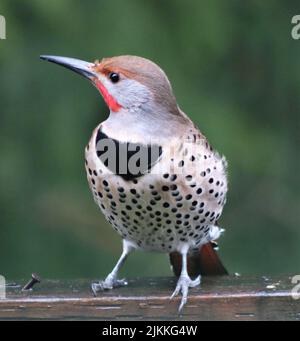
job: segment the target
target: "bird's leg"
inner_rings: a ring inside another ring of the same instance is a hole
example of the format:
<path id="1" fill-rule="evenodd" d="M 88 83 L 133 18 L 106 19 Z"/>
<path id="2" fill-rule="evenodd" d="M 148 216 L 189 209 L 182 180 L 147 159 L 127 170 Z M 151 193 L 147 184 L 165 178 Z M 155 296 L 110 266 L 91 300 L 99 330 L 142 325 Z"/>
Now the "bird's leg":
<path id="1" fill-rule="evenodd" d="M 176 296 L 181 292 L 182 296 L 181 302 L 178 311 L 180 312 L 186 303 L 187 301 L 188 293 L 188 289 L 191 287 L 195 287 L 199 285 L 200 283 L 201 277 L 200 275 L 194 280 L 191 279 L 188 274 L 187 269 L 187 258 L 188 246 L 187 246 L 183 248 L 180 252 L 182 256 L 182 267 L 180 276 L 177 282 L 176 288 L 175 289 L 171 297 L 171 299 Z"/>
<path id="2" fill-rule="evenodd" d="M 108 275 L 105 279 L 104 281 L 100 281 L 97 283 L 92 283 L 91 287 L 94 294 L 96 297 L 97 292 L 100 291 L 109 289 L 113 289 L 115 287 L 123 286 L 127 285 L 127 283 L 125 279 L 118 280 L 117 277 L 120 269 L 124 263 L 127 257 L 131 252 L 134 248 L 132 244 L 129 242 L 125 240 L 123 240 L 123 250 L 121 256 L 113 269 Z"/>

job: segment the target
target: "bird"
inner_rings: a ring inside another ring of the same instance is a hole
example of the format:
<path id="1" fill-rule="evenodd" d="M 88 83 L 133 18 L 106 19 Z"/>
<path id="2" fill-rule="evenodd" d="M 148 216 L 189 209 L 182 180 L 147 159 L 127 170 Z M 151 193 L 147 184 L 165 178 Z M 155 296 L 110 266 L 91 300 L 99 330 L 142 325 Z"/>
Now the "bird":
<path id="1" fill-rule="evenodd" d="M 192 120 L 180 109 L 169 80 L 164 71 L 155 63 L 143 57 L 128 55 L 116 56 L 88 62 L 78 59 L 58 56 L 40 55 L 41 59 L 63 66 L 87 78 L 99 91 L 109 109 L 109 117 L 95 128 L 85 150 L 85 165 L 88 181 L 94 200 L 107 220 L 122 238 L 123 250 L 118 262 L 105 279 L 90 285 L 95 295 L 100 291 L 127 285 L 127 280 L 118 278 L 119 272 L 129 254 L 135 250 L 149 251 L 169 254 L 171 265 L 177 278 L 177 283 L 171 298 L 182 294 L 179 308 L 180 312 L 187 302 L 189 289 L 200 285 L 202 275 L 226 275 L 227 271 L 219 258 L 215 249 L 216 241 L 225 229 L 219 227 L 218 222 L 225 204 L 228 187 L 226 159 L 215 150 Z"/>

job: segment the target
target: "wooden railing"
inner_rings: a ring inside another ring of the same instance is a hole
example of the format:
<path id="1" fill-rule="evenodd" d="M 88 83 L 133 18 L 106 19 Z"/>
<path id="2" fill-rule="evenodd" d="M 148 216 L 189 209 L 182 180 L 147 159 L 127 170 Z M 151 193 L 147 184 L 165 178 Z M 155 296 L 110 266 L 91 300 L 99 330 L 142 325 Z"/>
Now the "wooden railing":
<path id="1" fill-rule="evenodd" d="M 212 277 L 203 278 L 201 287 L 190 289 L 188 303 L 179 316 L 177 311 L 180 297 L 170 300 L 170 296 L 176 282 L 175 278 L 152 278 L 129 280 L 129 286 L 99 293 L 98 297 L 93 297 L 90 288 L 90 281 L 84 280 L 63 281 L 45 280 L 35 285 L 32 291 L 22 293 L 21 288 L 26 283 L 22 281 L 7 286 L 6 299 L 0 301 L 0 319 L 43 319 L 126 320 L 300 320 L 300 301 L 292 292 L 292 288 L 296 285 L 291 282 L 292 276 L 260 277 L 236 276 Z"/>

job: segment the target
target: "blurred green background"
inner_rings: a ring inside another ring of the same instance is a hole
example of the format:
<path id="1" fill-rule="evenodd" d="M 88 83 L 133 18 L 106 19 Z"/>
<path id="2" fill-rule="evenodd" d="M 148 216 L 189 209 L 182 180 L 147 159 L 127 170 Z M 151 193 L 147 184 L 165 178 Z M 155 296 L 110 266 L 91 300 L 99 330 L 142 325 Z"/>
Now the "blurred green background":
<path id="1" fill-rule="evenodd" d="M 300 197 L 299 193 L 300 103 L 300 42 L 291 38 L 291 17 L 300 12 L 298 1 L 280 2 L 245 1 L 148 0 L 71 0 L 1 0 L 0 13 L 7 18 L 7 40 L 0 40 L 0 153 L 1 157 L 0 186 L 0 273 L 8 278 L 28 277 L 33 271 L 50 278 L 102 278 L 114 265 L 121 251 L 121 240 L 105 221 L 94 203 L 86 182 L 83 151 L 94 127 L 108 116 L 108 110 L 99 94 L 87 81 L 64 69 L 39 60 L 39 54 L 63 55 L 91 61 L 114 55 L 129 54 L 144 56 L 157 62 L 168 74 L 181 107 L 194 120 L 216 149 L 227 157 L 229 164 L 230 190 L 227 203 L 220 224 L 226 228 L 226 233 L 220 240 L 220 253 L 229 271 L 245 274 L 265 274 L 300 273 Z M 135 253 L 129 259 L 122 272 L 127 277 L 171 274 L 166 255 L 142 253 Z"/>

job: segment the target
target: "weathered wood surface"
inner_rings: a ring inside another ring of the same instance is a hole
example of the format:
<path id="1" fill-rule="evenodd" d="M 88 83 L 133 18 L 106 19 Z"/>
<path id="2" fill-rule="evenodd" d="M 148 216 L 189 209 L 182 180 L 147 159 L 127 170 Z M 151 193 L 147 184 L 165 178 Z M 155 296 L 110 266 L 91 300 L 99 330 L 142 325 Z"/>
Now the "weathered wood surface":
<path id="1" fill-rule="evenodd" d="M 271 277 L 250 277 L 224 276 L 226 277 L 203 278 L 201 287 L 191 289 L 188 302 L 182 313 L 178 315 L 177 310 L 180 298 L 169 300 L 170 295 L 175 285 L 175 278 L 152 278 L 129 280 L 129 286 L 99 293 L 98 297 L 93 297 L 90 290 L 90 281 L 84 280 L 64 281 L 44 280 L 35 286 L 33 291 L 25 293 L 20 290 L 26 281 L 19 282 L 17 286 L 8 286 L 6 300 L 0 300 L 0 319 L 48 319 L 77 320 L 81 319 L 88 320 L 300 320 L 300 300 L 295 300 L 292 296 L 291 291 L 294 286 L 291 282 L 291 276 Z"/>

